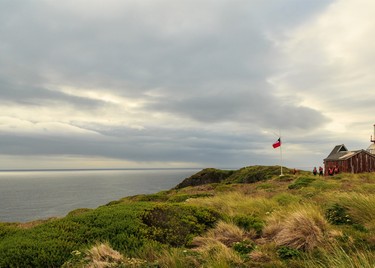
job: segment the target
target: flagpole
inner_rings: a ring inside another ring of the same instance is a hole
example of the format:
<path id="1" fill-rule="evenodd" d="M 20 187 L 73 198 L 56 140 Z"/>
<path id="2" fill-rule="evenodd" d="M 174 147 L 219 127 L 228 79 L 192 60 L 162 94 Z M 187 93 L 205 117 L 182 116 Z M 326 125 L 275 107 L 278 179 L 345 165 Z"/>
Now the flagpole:
<path id="1" fill-rule="evenodd" d="M 283 176 L 282 159 L 282 148 L 283 140 L 281 143 L 280 150 L 280 176 Z M 281 133 L 280 129 L 279 128 L 279 136 L 281 142 Z"/>
<path id="2" fill-rule="evenodd" d="M 282 159 L 282 146 L 280 146 L 280 176 L 283 176 Z M 281 135 L 280 138 L 281 140 Z"/>

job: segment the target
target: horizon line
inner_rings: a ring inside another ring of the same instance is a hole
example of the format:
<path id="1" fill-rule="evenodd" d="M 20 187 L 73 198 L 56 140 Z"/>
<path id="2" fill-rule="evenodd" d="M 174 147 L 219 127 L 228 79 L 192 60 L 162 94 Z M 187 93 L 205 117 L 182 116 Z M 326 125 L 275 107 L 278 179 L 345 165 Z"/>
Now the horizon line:
<path id="1" fill-rule="evenodd" d="M 156 167 L 154 168 L 40 168 L 22 169 L 24 168 L 18 169 L 0 169 L 0 172 L 8 172 L 21 171 L 19 172 L 28 171 L 92 171 L 121 170 L 172 170 L 193 169 L 204 169 L 200 167 L 184 167 L 168 168 L 164 168 Z"/>

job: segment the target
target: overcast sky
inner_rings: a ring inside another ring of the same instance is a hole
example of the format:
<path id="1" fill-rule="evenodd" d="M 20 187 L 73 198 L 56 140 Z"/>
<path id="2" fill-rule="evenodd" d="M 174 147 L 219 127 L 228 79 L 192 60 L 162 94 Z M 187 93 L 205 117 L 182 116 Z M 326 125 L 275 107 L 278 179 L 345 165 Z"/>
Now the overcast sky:
<path id="1" fill-rule="evenodd" d="M 375 1 L 365 0 L 135 0 L 1 0 L 0 8 L 0 169 L 26 168 L 193 167 L 235 168 L 252 165 L 280 165 L 280 150 L 271 148 L 280 130 L 282 139 L 282 165 L 306 169 L 320 165 L 336 144 L 345 144 L 349 150 L 365 149 L 369 146 L 374 124 L 375 78 Z"/>

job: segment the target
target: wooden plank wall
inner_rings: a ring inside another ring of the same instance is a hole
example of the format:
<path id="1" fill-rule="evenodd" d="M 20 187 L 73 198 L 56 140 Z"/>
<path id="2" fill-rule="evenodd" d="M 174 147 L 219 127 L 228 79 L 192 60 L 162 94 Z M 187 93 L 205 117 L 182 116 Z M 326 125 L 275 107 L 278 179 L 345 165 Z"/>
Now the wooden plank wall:
<path id="1" fill-rule="evenodd" d="M 330 161 L 326 161 L 324 164 L 325 169 L 324 171 L 325 175 L 328 175 L 328 168 L 338 166 L 340 172 L 354 173 L 373 172 L 375 171 L 375 156 L 369 155 L 369 154 L 365 152 L 361 152 L 346 160 Z"/>

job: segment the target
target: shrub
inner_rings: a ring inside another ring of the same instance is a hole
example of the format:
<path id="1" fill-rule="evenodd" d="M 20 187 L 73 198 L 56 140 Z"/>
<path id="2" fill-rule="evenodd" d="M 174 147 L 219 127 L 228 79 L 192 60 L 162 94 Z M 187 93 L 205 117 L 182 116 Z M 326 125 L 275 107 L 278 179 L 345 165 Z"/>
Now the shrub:
<path id="1" fill-rule="evenodd" d="M 280 258 L 284 260 L 293 258 L 298 257 L 302 256 L 301 255 L 300 251 L 297 250 L 293 248 L 286 246 L 280 246 L 282 247 L 278 248 L 277 253 Z"/>
<path id="2" fill-rule="evenodd" d="M 67 214 L 67 217 L 72 216 L 77 216 L 83 214 L 87 212 L 92 211 L 92 209 L 84 208 L 78 208 L 80 209 L 76 209 L 72 211 Z"/>
<path id="3" fill-rule="evenodd" d="M 267 180 L 275 176 L 280 174 L 280 167 L 276 166 L 248 166 L 250 167 L 246 167 L 234 172 L 227 180 L 228 181 L 236 183 L 253 183 L 259 181 Z"/>
<path id="4" fill-rule="evenodd" d="M 211 168 L 206 168 L 199 172 L 184 180 L 179 184 L 175 187 L 175 189 L 179 189 L 184 188 L 190 186 L 195 186 L 207 184 L 212 183 L 218 183 L 224 180 L 230 176 L 234 171 L 228 170 L 222 170 Z"/>
<path id="5" fill-rule="evenodd" d="M 244 255 L 248 254 L 255 249 L 256 246 L 255 243 L 250 240 L 246 239 L 244 240 L 239 242 L 235 242 L 232 246 L 235 251 L 242 255 Z"/>
<path id="6" fill-rule="evenodd" d="M 336 225 L 348 224 L 352 224 L 352 221 L 349 215 L 348 216 L 347 208 L 344 207 L 336 203 L 335 204 L 328 208 L 325 212 L 325 217 L 328 221 L 329 222 Z"/>
<path id="7" fill-rule="evenodd" d="M 166 192 L 159 192 L 159 193 L 143 195 L 138 195 L 133 197 L 134 200 L 139 201 L 145 201 L 160 202 L 164 202 L 168 200 L 168 194 L 167 196 Z"/>
<path id="8" fill-rule="evenodd" d="M 145 243 L 145 239 L 144 235 L 146 226 L 142 224 L 140 217 L 144 210 L 153 206 L 151 203 L 132 203 L 101 207 L 97 209 L 80 214 L 73 213 L 69 216 L 61 219 L 48 222 L 29 229 L 19 229 L 0 240 L 0 267 L 58 267 L 71 258 L 71 252 L 98 241 L 109 241 L 116 250 L 120 250 L 126 252 L 131 255 L 138 251 Z"/>
<path id="9" fill-rule="evenodd" d="M 257 235 L 261 235 L 263 227 L 264 227 L 264 221 L 263 221 L 257 217 L 248 215 L 238 215 L 233 217 L 233 222 L 238 226 L 242 228 L 247 231 L 254 230 L 256 231 Z"/>
<path id="10" fill-rule="evenodd" d="M 10 236 L 18 232 L 19 230 L 15 225 L 6 223 L 1 223 L 0 221 L 0 239 L 2 239 L 6 237 L 6 236 Z"/>
<path id="11" fill-rule="evenodd" d="M 219 214 L 211 210 L 179 204 L 171 205 L 166 205 L 159 205 L 152 209 L 145 212 L 142 218 L 143 223 L 149 227 L 147 233 L 150 238 L 162 243 L 174 246 L 179 246 L 186 245 L 195 236 L 200 234 L 209 227 L 212 227 L 219 217 Z"/>

